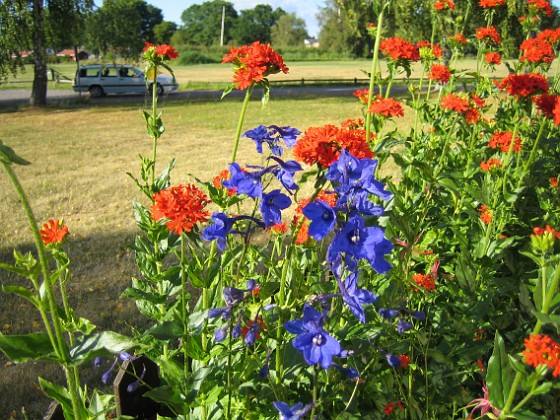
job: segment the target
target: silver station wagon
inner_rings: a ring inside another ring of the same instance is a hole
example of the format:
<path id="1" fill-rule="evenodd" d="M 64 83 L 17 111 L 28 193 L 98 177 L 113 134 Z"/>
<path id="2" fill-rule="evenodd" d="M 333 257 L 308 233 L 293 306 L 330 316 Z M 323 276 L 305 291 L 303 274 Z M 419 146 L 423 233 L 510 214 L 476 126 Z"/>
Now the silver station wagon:
<path id="1" fill-rule="evenodd" d="M 86 65 L 79 68 L 74 79 L 73 90 L 76 92 L 89 92 L 92 97 L 99 97 L 109 94 L 145 94 L 147 91 L 146 79 L 144 73 L 140 68 L 130 65 Z M 178 85 L 174 77 L 161 74 L 156 77 L 157 94 L 161 95 L 177 89 Z M 151 91 L 151 84 L 147 87 Z"/>

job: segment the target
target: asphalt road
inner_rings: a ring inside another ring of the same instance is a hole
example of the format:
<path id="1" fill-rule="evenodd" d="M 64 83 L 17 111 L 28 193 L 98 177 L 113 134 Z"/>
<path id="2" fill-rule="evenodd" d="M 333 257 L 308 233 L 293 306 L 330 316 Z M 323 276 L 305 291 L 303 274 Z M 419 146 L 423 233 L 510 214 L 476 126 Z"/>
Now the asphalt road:
<path id="1" fill-rule="evenodd" d="M 315 87 L 311 86 L 299 87 L 273 87 L 271 90 L 271 97 L 295 98 L 306 96 L 350 96 L 358 89 L 366 88 L 366 86 L 356 85 L 341 87 Z M 69 103 L 83 101 L 93 104 L 109 104 L 117 101 L 136 102 L 145 100 L 145 95 L 110 95 L 99 98 L 90 98 L 88 94 L 79 94 L 69 90 L 49 90 L 47 93 L 47 99 L 48 103 Z M 5 106 L 19 106 L 28 104 L 31 91 L 28 89 L 11 89 L 7 90 L 0 90 L 0 107 Z M 165 95 L 163 99 L 182 100 L 198 99 L 219 100 L 222 94 L 222 91 L 214 91 L 199 90 L 195 91 L 175 91 Z M 232 91 L 229 96 L 234 97 L 244 95 L 244 91 Z M 254 94 L 255 99 L 259 97 L 260 92 L 256 90 Z"/>

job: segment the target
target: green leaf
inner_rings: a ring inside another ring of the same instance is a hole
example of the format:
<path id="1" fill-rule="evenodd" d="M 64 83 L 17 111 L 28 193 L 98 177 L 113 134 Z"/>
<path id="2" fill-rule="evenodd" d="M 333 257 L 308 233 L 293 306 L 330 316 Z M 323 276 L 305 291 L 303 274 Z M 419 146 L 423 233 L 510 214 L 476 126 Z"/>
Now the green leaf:
<path id="1" fill-rule="evenodd" d="M 232 92 L 234 88 L 234 85 L 232 84 L 228 86 L 224 89 L 223 95 L 222 93 L 221 99 L 222 99 Z"/>
<path id="2" fill-rule="evenodd" d="M 146 331 L 146 333 L 160 340 L 167 340 L 181 337 L 184 333 L 182 324 L 178 321 L 166 321 L 151 328 Z"/>
<path id="3" fill-rule="evenodd" d="M 157 192 L 162 190 L 166 188 L 168 188 L 170 181 L 170 174 L 175 165 L 176 160 L 174 159 L 173 158 L 162 172 L 159 177 L 155 180 L 154 185 L 154 191 Z"/>
<path id="4" fill-rule="evenodd" d="M 73 418 L 74 416 L 71 397 L 68 390 L 62 386 L 58 385 L 39 377 L 38 379 L 40 387 L 47 396 L 52 399 L 58 402 L 61 406 L 63 410 L 65 418 Z"/>
<path id="5" fill-rule="evenodd" d="M 486 378 L 489 396 L 489 400 L 492 406 L 499 409 L 503 408 L 508 397 L 511 388 L 513 377 L 513 372 L 509 364 L 509 359 L 505 350 L 505 343 L 497 330 L 496 332 L 494 343 L 494 349 L 488 363 L 487 377 Z"/>
<path id="6" fill-rule="evenodd" d="M 108 331 L 90 335 L 74 346 L 70 350 L 70 355 L 73 360 L 74 364 L 81 364 L 98 356 L 123 352 L 139 345 L 132 339 L 123 335 Z"/>
<path id="7" fill-rule="evenodd" d="M 15 153 L 13 149 L 5 145 L 0 140 L 0 161 L 6 164 L 10 164 L 14 163 L 20 165 L 29 165 L 30 162 L 22 158 Z"/>
<path id="8" fill-rule="evenodd" d="M 6 335 L 0 334 L 0 350 L 5 353 L 8 358 L 13 362 L 20 363 L 32 360 L 40 360 L 57 361 L 55 353 L 48 335 L 45 333 L 32 333 L 25 335 Z"/>
<path id="9" fill-rule="evenodd" d="M 521 420 L 547 420 L 546 416 L 539 415 L 531 411 L 527 410 L 525 410 L 525 411 L 517 413 L 508 413 L 509 417 L 514 419 Z"/>
<path id="10" fill-rule="evenodd" d="M 111 403 L 114 395 L 100 395 L 96 389 L 92 396 L 89 400 L 88 411 L 89 412 L 88 419 L 95 420 L 107 420 L 107 414 L 111 408 Z"/>
<path id="11" fill-rule="evenodd" d="M 11 293 L 19 296 L 27 300 L 32 303 L 35 307 L 40 308 L 41 303 L 39 297 L 32 291 L 22 286 L 2 286 L 2 290 L 7 293 Z"/>

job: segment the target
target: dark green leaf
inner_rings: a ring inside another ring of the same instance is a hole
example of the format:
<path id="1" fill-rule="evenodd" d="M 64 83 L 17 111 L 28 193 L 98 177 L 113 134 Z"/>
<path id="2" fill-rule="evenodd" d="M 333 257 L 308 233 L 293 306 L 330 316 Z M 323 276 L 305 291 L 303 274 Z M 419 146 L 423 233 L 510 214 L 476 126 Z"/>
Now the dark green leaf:
<path id="1" fill-rule="evenodd" d="M 20 165 L 29 165 L 30 162 L 22 158 L 15 153 L 13 149 L 5 145 L 0 140 L 0 162 L 7 164 L 14 163 Z"/>
<path id="2" fill-rule="evenodd" d="M 9 336 L 0 334 L 0 350 L 5 353 L 8 358 L 12 361 L 18 363 L 26 362 L 32 360 L 44 360 L 55 361 L 57 360 L 49 336 L 45 333 L 33 333 L 25 335 L 11 335 Z"/>
<path id="3" fill-rule="evenodd" d="M 74 416 L 71 397 L 68 390 L 62 386 L 58 385 L 39 377 L 38 378 L 40 386 L 44 393 L 50 398 L 58 402 L 61 406 L 63 410 L 65 418 L 73 418 Z"/>
<path id="4" fill-rule="evenodd" d="M 509 360 L 505 348 L 505 343 L 497 330 L 496 332 L 494 343 L 494 349 L 488 363 L 487 377 L 486 378 L 489 396 L 489 400 L 493 407 L 500 409 L 503 408 L 508 397 L 511 388 L 513 377 L 513 372 L 509 364 Z"/>

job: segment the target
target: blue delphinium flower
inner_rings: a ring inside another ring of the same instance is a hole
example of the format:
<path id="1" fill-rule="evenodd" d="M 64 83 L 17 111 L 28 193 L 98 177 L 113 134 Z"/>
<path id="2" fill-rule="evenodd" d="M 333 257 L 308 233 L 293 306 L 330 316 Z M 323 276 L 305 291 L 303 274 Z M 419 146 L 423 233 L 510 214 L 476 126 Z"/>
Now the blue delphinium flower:
<path id="1" fill-rule="evenodd" d="M 301 131 L 295 128 L 287 126 L 280 127 L 275 125 L 270 125 L 268 129 L 271 129 L 271 134 L 276 135 L 282 139 L 287 147 L 292 147 L 296 144 L 297 138 L 301 133 Z"/>
<path id="2" fill-rule="evenodd" d="M 327 255 L 327 259 L 330 263 L 334 262 L 340 253 L 344 253 L 348 256 L 350 256 L 357 260 L 365 259 L 370 263 L 371 267 L 379 273 L 383 273 L 387 271 L 391 268 L 390 264 L 384 259 L 384 255 L 390 252 L 392 248 L 391 242 L 384 238 L 384 231 L 378 227 L 366 227 L 363 219 L 359 215 L 355 215 L 350 218 L 346 224 L 335 236 L 329 247 Z"/>
<path id="3" fill-rule="evenodd" d="M 215 212 L 212 216 L 213 224 L 204 228 L 201 234 L 202 239 L 208 241 L 216 240 L 217 247 L 220 251 L 224 251 L 226 246 L 227 235 L 232 234 L 247 234 L 249 231 L 244 231 L 234 230 L 233 227 L 235 223 L 241 220 L 248 220 L 252 222 L 257 226 L 264 228 L 264 224 L 259 220 L 249 216 L 238 216 L 230 218 L 224 212 Z"/>
<path id="4" fill-rule="evenodd" d="M 279 144 L 279 140 L 282 139 L 287 147 L 292 147 L 296 142 L 297 136 L 302 133 L 294 128 L 287 126 L 281 127 L 274 125 L 268 127 L 261 125 L 253 129 L 246 131 L 243 135 L 243 137 L 254 139 L 256 146 L 257 153 L 263 153 L 262 144 L 266 142 L 269 146 L 272 154 L 277 156 L 281 156 L 283 152 L 283 148 Z"/>
<path id="5" fill-rule="evenodd" d="M 393 368 L 400 368 L 401 366 L 401 362 L 398 356 L 397 356 L 387 353 L 385 356 L 389 365 Z"/>
<path id="6" fill-rule="evenodd" d="M 265 227 L 269 227 L 273 225 L 281 222 L 281 211 L 287 208 L 291 205 L 291 201 L 289 197 L 278 190 L 271 191 L 270 193 L 264 193 L 261 200 L 260 209 L 262 214 Z"/>
<path id="7" fill-rule="evenodd" d="M 353 380 L 361 378 L 359 373 L 355 368 L 351 367 L 343 367 L 337 364 L 334 363 L 331 365 L 340 371 L 349 379 Z"/>
<path id="8" fill-rule="evenodd" d="M 339 281 L 339 286 L 344 301 L 348 306 L 352 312 L 360 322 L 365 323 L 366 321 L 363 305 L 367 304 L 371 304 L 375 302 L 377 298 L 373 293 L 365 289 L 361 289 L 357 287 L 358 278 L 356 273 L 352 273 L 343 281 Z"/>
<path id="9" fill-rule="evenodd" d="M 288 321 L 283 325 L 290 333 L 298 335 L 292 342 L 294 348 L 302 352 L 305 360 L 308 365 L 320 364 L 322 368 L 327 369 L 331 366 L 333 357 L 339 355 L 341 351 L 340 343 L 323 329 L 323 324 L 326 312 L 321 313 L 308 304 L 304 304 L 303 318 L 295 320 Z"/>
<path id="10" fill-rule="evenodd" d="M 293 160 L 284 161 L 271 155 L 268 159 L 273 160 L 279 164 L 271 166 L 268 170 L 274 174 L 282 184 L 288 191 L 293 191 L 299 188 L 295 182 L 294 178 L 294 174 L 299 171 L 303 170 L 302 166 L 297 162 Z"/>
<path id="11" fill-rule="evenodd" d="M 384 184 L 374 179 L 374 175 L 378 164 L 377 160 L 369 159 L 359 159 L 350 154 L 347 150 L 343 149 L 340 154 L 339 159 L 330 166 L 326 176 L 328 180 L 336 184 L 335 191 L 342 196 L 347 194 L 354 190 L 363 190 L 380 197 L 385 200 L 389 199 L 392 194 L 384 189 Z"/>
<path id="12" fill-rule="evenodd" d="M 312 409 L 314 405 L 313 403 L 305 405 L 305 406 L 301 403 L 297 403 L 291 406 L 283 402 L 277 401 L 272 404 L 279 413 L 279 420 L 299 420 Z"/>
<path id="13" fill-rule="evenodd" d="M 399 319 L 398 326 L 397 324 L 397 329 L 398 333 L 402 334 L 405 332 L 410 330 L 413 326 L 411 322 L 405 320 Z"/>
<path id="14" fill-rule="evenodd" d="M 262 147 L 263 143 L 268 141 L 269 135 L 267 127 L 263 125 L 259 125 L 259 126 L 253 129 L 247 131 L 242 135 L 246 138 L 250 138 L 255 141 L 256 147 L 256 151 L 262 154 L 263 152 Z"/>
<path id="15" fill-rule="evenodd" d="M 309 235 L 318 241 L 322 240 L 326 236 L 334 229 L 337 219 L 335 210 L 327 203 L 321 200 L 316 200 L 306 205 L 303 209 L 303 213 L 311 222 L 309 226 Z"/>
<path id="16" fill-rule="evenodd" d="M 226 237 L 231 231 L 235 222 L 235 220 L 227 217 L 225 213 L 217 212 L 212 215 L 213 224 L 208 226 L 203 230 L 201 235 L 202 239 L 209 241 L 216 240 L 217 247 L 220 251 L 224 251 L 226 246 Z"/>
<path id="17" fill-rule="evenodd" d="M 392 319 L 396 317 L 400 312 L 400 310 L 398 309 L 392 309 L 384 308 L 380 308 L 378 311 L 379 315 L 384 318 L 387 319 Z"/>
<path id="18" fill-rule="evenodd" d="M 262 194 L 262 186 L 261 179 L 262 171 L 254 172 L 252 173 L 243 171 L 239 165 L 234 162 L 229 165 L 230 179 L 222 181 L 223 186 L 229 189 L 235 188 L 238 194 L 245 194 L 253 198 L 259 198 Z"/>

